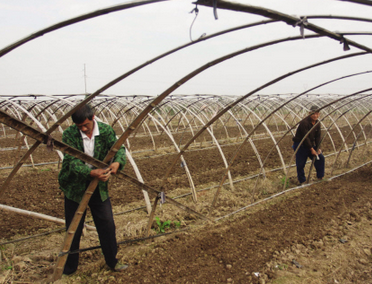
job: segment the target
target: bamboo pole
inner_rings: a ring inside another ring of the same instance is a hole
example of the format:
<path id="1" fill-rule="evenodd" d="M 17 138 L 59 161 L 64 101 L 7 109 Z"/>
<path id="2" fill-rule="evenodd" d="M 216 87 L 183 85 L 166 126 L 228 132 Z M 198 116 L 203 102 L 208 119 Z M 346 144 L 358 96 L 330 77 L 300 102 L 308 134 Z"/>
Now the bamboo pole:
<path id="1" fill-rule="evenodd" d="M 353 133 L 354 129 L 359 126 L 364 119 L 371 113 L 372 113 L 372 110 L 366 114 L 354 125 L 352 129 L 345 138 L 345 140 Z M 336 163 L 342 151 L 342 147 L 339 147 L 341 148 L 337 151 L 337 155 L 335 159 L 335 160 L 331 169 L 331 175 L 332 175 L 336 165 Z M 354 140 L 354 144 L 355 142 L 357 140 Z"/>
<path id="2" fill-rule="evenodd" d="M 52 278 L 53 282 L 61 278 L 65 264 L 67 260 L 68 254 L 74 237 L 79 224 L 85 211 L 90 199 L 96 188 L 99 181 L 96 177 L 89 185 L 83 196 L 82 200 L 79 205 L 77 209 L 70 225 L 66 233 L 64 242 L 62 246 L 61 252 L 58 257 Z"/>
<path id="3" fill-rule="evenodd" d="M 310 23 L 303 24 L 301 20 L 303 19 L 273 10 L 251 5 L 233 2 L 222 0 L 218 0 L 217 3 L 218 9 L 222 9 L 253 14 L 284 22 L 295 27 L 301 24 L 303 28 L 314 32 L 319 35 L 326 36 L 329 38 L 345 44 L 353 46 L 357 48 L 368 52 L 372 52 L 372 49 L 367 46 L 358 43 L 349 39 L 344 38 L 343 35 L 339 34 Z M 214 8 L 214 0 L 198 0 L 195 4 Z"/>
<path id="4" fill-rule="evenodd" d="M 146 232 L 145 237 L 148 237 L 150 232 L 153 221 L 155 214 L 157 205 L 160 198 L 160 197 L 161 196 L 157 195 L 154 201 L 154 204 L 153 204 L 151 212 L 149 218 Z"/>
<path id="5" fill-rule="evenodd" d="M 0 210 L 8 211 L 11 212 L 26 216 L 28 216 L 44 220 L 54 222 L 60 224 L 65 225 L 65 221 L 66 220 L 55 217 L 47 215 L 40 213 L 35 212 L 22 209 L 0 204 Z M 89 230 L 95 230 L 97 229 L 93 226 L 91 226 L 84 224 L 85 227 Z"/>
<path id="6" fill-rule="evenodd" d="M 370 0 L 338 0 L 341 1 L 345 1 L 354 3 L 359 4 L 372 6 L 372 4 Z"/>
<path id="7" fill-rule="evenodd" d="M 19 155 L 20 157 L 20 153 L 22 145 L 22 136 L 20 132 L 17 132 L 16 134 L 15 141 L 16 149 L 16 153 L 14 157 L 13 165 L 17 165 L 16 164 L 18 160 Z"/>
<path id="8" fill-rule="evenodd" d="M 64 21 L 58 23 L 38 31 L 10 45 L 0 50 L 0 58 L 4 55 L 18 47 L 28 42 L 44 35 L 51 32 L 79 22 L 118 11 L 131 8 L 138 6 L 165 1 L 165 0 L 136 0 L 124 4 L 120 4 L 112 7 L 102 9 L 92 12 Z"/>

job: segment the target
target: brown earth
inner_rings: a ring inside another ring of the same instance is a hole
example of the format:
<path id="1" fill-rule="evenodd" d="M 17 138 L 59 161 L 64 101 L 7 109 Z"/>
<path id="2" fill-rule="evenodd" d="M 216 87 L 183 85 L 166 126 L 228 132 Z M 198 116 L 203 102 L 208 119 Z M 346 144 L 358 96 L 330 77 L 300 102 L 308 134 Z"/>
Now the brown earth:
<path id="1" fill-rule="evenodd" d="M 130 268 L 124 273 L 112 273 L 103 266 L 102 256 L 97 251 L 83 253 L 80 267 L 77 275 L 59 281 L 63 283 L 286 283 L 372 283 L 371 265 L 372 259 L 371 253 L 372 213 L 370 182 L 372 182 L 371 167 L 367 166 L 355 172 L 327 182 L 322 182 L 296 191 L 285 196 L 255 207 L 236 216 L 214 224 L 197 226 L 186 232 L 181 232 L 146 244 L 140 243 L 120 247 L 119 257 L 130 264 Z M 13 260 L 25 263 L 30 269 L 21 272 L 23 266 L 14 262 L 11 280 L 3 283 L 29 283 L 45 278 L 51 269 L 55 257 L 33 257 L 28 255 L 21 258 L 14 256 Z M 23 218 L 8 213 L 21 224 Z M 3 256 L 3 274 L 10 271 L 4 268 L 6 264 Z M 29 219 L 24 219 L 22 224 L 29 225 Z M 3 255 L 9 254 L 8 246 Z"/>
<path id="2" fill-rule="evenodd" d="M 215 225 L 208 225 L 188 233 L 181 233 L 155 244 L 141 255 L 129 256 L 123 247 L 122 253 L 131 266 L 128 271 L 114 278 L 112 283 L 316 283 L 372 283 L 371 265 L 372 259 L 371 251 L 372 211 L 370 186 L 372 179 L 370 165 L 352 174 L 327 182 L 322 182 L 300 190 L 290 196 L 263 206 L 253 212 L 248 212 Z"/>
<path id="3" fill-rule="evenodd" d="M 366 166 L 354 172 L 335 179 L 314 184 L 309 187 L 300 188 L 274 199 L 261 203 L 238 214 L 212 224 L 206 224 L 192 216 L 184 216 L 182 220 L 182 231 L 150 241 L 120 246 L 118 258 L 131 265 L 124 273 L 115 273 L 106 269 L 99 249 L 81 253 L 81 264 L 76 275 L 62 279 L 60 283 L 277 283 L 372 283 L 371 265 L 372 261 L 372 217 L 371 166 Z M 64 233 L 56 233 L 35 239 L 1 246 L 1 262 L 0 283 L 33 283 L 43 281 L 51 274 Z M 5 193 L 1 203 L 12 206 L 63 218 L 63 196 L 57 187 L 58 166 L 48 166 L 35 169 L 22 169 Z M 62 227 L 53 223 L 2 211 L 0 240 L 16 239 Z M 207 152 L 188 152 L 185 158 L 189 161 L 199 161 L 190 165 L 190 171 L 198 173 L 194 175 L 197 184 L 204 185 L 216 180 L 221 176 L 221 160 L 214 148 Z M 171 155 L 138 161 L 145 180 L 154 187 L 160 185 L 162 175 L 171 161 Z M 124 204 L 141 203 L 142 193 L 133 186 L 117 179 L 112 183 L 111 194 L 115 211 Z M 248 149 L 241 151 L 233 170 L 236 175 L 247 174 L 247 167 L 257 168 L 257 162 Z M 173 171 L 167 188 L 181 188 L 188 185 L 179 166 Z M 233 202 L 222 198 L 210 217 L 222 216 L 234 210 Z M 119 240 L 132 238 L 129 233 L 120 233 L 129 229 L 129 216 L 125 222 L 118 221 Z M 44 155 L 47 161 L 55 161 L 58 157 L 45 156 L 46 151 L 41 150 L 35 157 L 38 161 Z M 268 168 L 280 166 L 276 154 L 269 161 Z M 87 232 L 87 239 L 95 239 L 87 245 L 92 246 L 98 237 L 91 232 Z M 258 151 L 263 152 L 268 146 L 258 142 Z M 9 171 L 3 170 L 0 177 L 1 185 Z M 166 203 L 159 212 L 170 210 Z M 133 169 L 129 166 L 125 170 L 133 176 Z M 287 159 L 292 152 L 288 149 L 284 154 Z M 242 204 L 249 204 L 248 200 L 241 200 Z M 237 188 L 234 193 L 243 195 Z M 241 204 L 234 206 L 240 208 Z"/>

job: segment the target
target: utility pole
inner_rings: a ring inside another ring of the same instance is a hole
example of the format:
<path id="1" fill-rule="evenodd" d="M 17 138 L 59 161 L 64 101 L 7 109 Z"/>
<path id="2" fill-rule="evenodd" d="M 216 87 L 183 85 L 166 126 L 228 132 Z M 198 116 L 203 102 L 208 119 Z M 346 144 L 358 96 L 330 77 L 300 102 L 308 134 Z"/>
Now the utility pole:
<path id="1" fill-rule="evenodd" d="M 84 78 L 85 90 L 85 94 L 87 94 L 87 85 L 86 78 L 87 80 L 86 69 L 86 64 L 84 64 Z"/>

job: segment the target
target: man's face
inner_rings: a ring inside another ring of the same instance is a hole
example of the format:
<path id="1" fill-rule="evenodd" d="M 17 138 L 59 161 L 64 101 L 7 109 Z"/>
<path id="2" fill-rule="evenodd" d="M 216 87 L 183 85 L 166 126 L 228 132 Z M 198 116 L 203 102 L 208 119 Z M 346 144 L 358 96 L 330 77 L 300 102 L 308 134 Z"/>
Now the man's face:
<path id="1" fill-rule="evenodd" d="M 93 122 L 94 115 L 92 119 L 92 120 L 87 119 L 81 123 L 76 123 L 76 125 L 78 128 L 80 130 L 86 135 L 90 138 L 93 132 L 94 124 L 94 120 Z"/>
<path id="2" fill-rule="evenodd" d="M 320 115 L 320 113 L 318 112 L 314 112 L 316 113 L 312 113 L 310 116 L 313 122 L 314 121 L 315 121 L 319 119 Z"/>

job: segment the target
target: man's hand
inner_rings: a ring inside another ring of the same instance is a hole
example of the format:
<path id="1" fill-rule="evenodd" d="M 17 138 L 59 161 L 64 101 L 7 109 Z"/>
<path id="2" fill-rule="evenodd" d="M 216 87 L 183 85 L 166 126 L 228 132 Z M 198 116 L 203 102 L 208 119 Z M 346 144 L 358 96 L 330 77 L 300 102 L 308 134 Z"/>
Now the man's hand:
<path id="1" fill-rule="evenodd" d="M 117 172 L 120 166 L 120 163 L 119 162 L 116 162 L 112 163 L 109 167 L 111 170 L 111 174 L 114 174 L 114 176 Z"/>
<path id="2" fill-rule="evenodd" d="M 105 182 L 110 178 L 111 174 L 116 174 L 120 166 L 120 163 L 116 162 L 114 162 L 106 169 L 95 169 L 90 172 L 90 176 L 96 178 L 97 178 L 101 181 Z"/>
<path id="3" fill-rule="evenodd" d="M 108 169 L 95 169 L 90 172 L 90 176 L 96 178 L 98 178 L 98 180 L 105 182 L 108 180 L 111 175 L 111 168 L 106 168 Z"/>
<path id="4" fill-rule="evenodd" d="M 313 156 L 317 156 L 318 155 L 317 152 L 313 149 L 315 148 L 311 148 L 311 153 Z"/>

